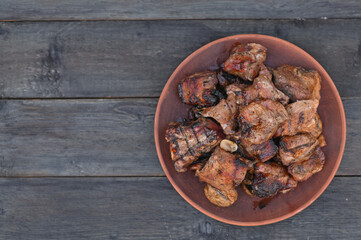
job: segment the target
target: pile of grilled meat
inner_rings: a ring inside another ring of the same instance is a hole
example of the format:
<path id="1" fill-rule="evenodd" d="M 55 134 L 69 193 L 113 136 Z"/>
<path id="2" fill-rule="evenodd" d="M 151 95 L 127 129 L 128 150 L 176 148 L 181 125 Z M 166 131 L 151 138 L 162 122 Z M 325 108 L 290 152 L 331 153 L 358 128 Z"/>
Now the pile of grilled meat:
<path id="1" fill-rule="evenodd" d="M 320 98 L 321 78 L 318 72 L 314 70 L 306 70 L 301 67 L 285 65 L 272 69 L 264 65 L 268 50 L 262 45 L 254 43 L 236 45 L 231 51 L 229 58 L 224 62 L 218 72 L 208 71 L 196 73 L 181 80 L 178 86 L 179 95 L 184 104 L 193 105 L 188 121 L 170 123 L 166 133 L 166 139 L 170 144 L 171 157 L 177 172 L 185 172 L 188 168 L 194 171 L 201 181 L 206 183 L 204 192 L 209 201 L 218 206 L 227 207 L 233 204 L 237 199 L 238 194 L 236 189 L 239 185 L 249 195 L 264 198 L 287 192 L 295 188 L 298 182 L 305 181 L 314 174 L 322 170 L 325 160 L 321 147 L 326 145 L 322 130 L 322 123 L 317 111 Z"/>

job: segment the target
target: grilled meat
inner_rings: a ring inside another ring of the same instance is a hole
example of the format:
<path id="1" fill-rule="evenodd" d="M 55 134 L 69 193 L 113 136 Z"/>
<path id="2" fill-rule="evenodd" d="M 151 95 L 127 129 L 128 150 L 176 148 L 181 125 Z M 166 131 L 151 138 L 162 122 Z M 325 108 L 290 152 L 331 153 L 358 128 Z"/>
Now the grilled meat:
<path id="1" fill-rule="evenodd" d="M 239 84 L 245 84 L 249 85 L 251 83 L 248 81 L 246 81 L 234 75 L 228 73 L 222 70 L 221 70 L 217 73 L 217 77 L 219 86 L 223 87 L 224 88 L 229 85 L 234 83 Z"/>
<path id="2" fill-rule="evenodd" d="M 320 118 L 317 112 L 317 108 L 319 103 L 318 100 L 301 100 L 303 101 L 298 101 L 294 103 L 287 105 L 286 109 L 289 116 L 289 120 L 285 122 L 277 132 L 275 136 L 292 136 L 298 133 L 311 133 L 313 136 L 317 137 L 321 134 L 322 130 L 322 123 Z"/>
<path id="3" fill-rule="evenodd" d="M 321 134 L 318 138 L 319 146 L 322 147 L 326 146 L 327 144 L 327 143 L 323 134 Z"/>
<path id="4" fill-rule="evenodd" d="M 280 193 L 284 193 L 283 194 L 288 192 L 292 190 L 297 187 L 298 182 L 290 175 L 287 183 L 285 187 L 281 190 L 280 189 Z"/>
<path id="5" fill-rule="evenodd" d="M 292 164 L 288 167 L 288 172 L 292 175 L 295 180 L 300 181 L 300 182 L 305 181 L 311 177 L 314 174 L 322 170 L 323 166 L 325 162 L 325 158 L 324 154 L 319 146 L 317 146 L 312 155 L 309 159 L 300 162 L 296 162 Z"/>
<path id="6" fill-rule="evenodd" d="M 321 171 L 325 161 L 325 157 L 320 147 L 327 145 L 322 133 L 322 123 L 317 111 L 320 99 L 321 77 L 317 71 L 286 65 L 273 69 L 264 65 L 266 58 L 267 50 L 264 46 L 255 43 L 237 44 L 231 51 L 230 55 L 218 72 L 207 71 L 195 73 L 181 80 L 178 86 L 179 95 L 184 104 L 193 105 L 189 112 L 190 121 L 181 123 L 170 123 L 166 133 L 166 139 L 170 144 L 171 155 L 176 171 L 183 172 L 189 169 L 194 170 L 200 181 L 205 182 L 204 194 L 211 203 L 221 207 L 227 207 L 233 204 L 237 199 L 238 195 L 236 188 L 240 184 L 248 195 L 266 198 L 290 191 L 297 186 L 298 181 L 305 181 L 315 173 Z"/>
<path id="7" fill-rule="evenodd" d="M 309 158 L 313 154 L 314 150 L 319 143 L 319 141 L 311 134 L 308 133 L 304 134 L 300 134 L 293 136 L 287 136 L 283 137 L 280 141 L 279 156 L 281 160 L 283 165 L 288 166 L 293 163 L 301 161 Z"/>
<path id="8" fill-rule="evenodd" d="M 276 132 L 281 124 L 283 124 L 288 118 L 288 114 L 283 105 L 277 102 L 270 100 L 263 100 L 254 102 L 240 109 L 240 113 L 238 118 L 239 126 L 240 131 L 236 133 L 235 137 L 242 140 L 242 144 L 247 146 L 256 144 L 260 144 L 265 142 L 269 140 Z"/>
<path id="9" fill-rule="evenodd" d="M 237 126 L 236 118 L 238 113 L 238 109 L 235 98 L 234 96 L 228 96 L 228 98 L 227 99 L 223 99 L 215 106 L 204 109 L 200 114 L 204 117 L 210 117 L 217 121 L 221 126 L 222 127 L 225 134 L 230 135 L 234 134 L 235 130 Z"/>
<path id="10" fill-rule="evenodd" d="M 278 128 L 278 124 L 275 119 L 273 112 L 269 109 L 258 103 L 251 103 L 251 104 L 241 109 L 238 120 L 239 120 L 240 133 L 241 137 L 245 143 L 250 144 L 259 144 L 264 142 L 270 139 L 274 134 Z M 239 134 L 236 135 L 239 136 Z"/>
<path id="11" fill-rule="evenodd" d="M 269 160 L 275 156 L 278 152 L 278 148 L 277 146 L 272 139 L 271 139 L 263 143 L 251 145 L 243 144 L 242 145 L 250 157 L 258 161 L 265 162 Z M 241 143 L 242 143 L 242 139 L 241 138 Z"/>
<path id="12" fill-rule="evenodd" d="M 272 111 L 274 115 L 274 117 L 276 121 L 279 125 L 283 124 L 289 118 L 287 110 L 285 109 L 283 105 L 278 102 L 271 100 L 262 100 L 264 101 L 259 101 L 257 102 L 266 107 Z"/>
<path id="13" fill-rule="evenodd" d="M 266 53 L 267 49 L 263 46 L 259 44 L 253 43 L 249 43 L 245 44 L 239 44 L 233 48 L 229 57 L 224 64 L 223 70 L 229 73 L 240 77 L 245 80 L 253 81 L 253 80 L 258 74 L 260 69 L 264 62 L 266 58 Z"/>
<path id="14" fill-rule="evenodd" d="M 208 184 L 207 184 L 204 190 L 205 195 L 210 202 L 218 206 L 223 207 L 227 207 L 233 204 L 237 199 L 238 195 L 237 191 L 233 188 L 226 191 L 223 190 L 223 191 L 216 188 Z"/>
<path id="15" fill-rule="evenodd" d="M 273 71 L 275 79 L 275 83 L 276 87 L 286 94 L 292 101 L 303 100 L 320 100 L 321 76 L 317 71 L 313 70 L 308 71 L 301 67 L 297 67 L 288 65 L 282 65 Z"/>
<path id="16" fill-rule="evenodd" d="M 241 84 L 234 83 L 229 85 L 226 88 L 226 92 L 228 96 L 234 96 L 236 99 L 236 103 L 241 106 L 247 105 L 256 99 L 258 95 L 258 93 L 252 89 L 252 91 L 247 90 L 249 89 L 253 86 L 251 85 L 249 85 Z"/>
<path id="17" fill-rule="evenodd" d="M 272 75 L 270 71 L 268 70 L 266 66 L 262 65 L 261 70 L 258 77 L 254 80 L 254 82 L 252 86 L 254 89 L 258 94 L 258 99 L 270 99 L 276 101 L 278 101 L 284 105 L 288 103 L 289 101 L 289 97 L 287 96 L 282 92 L 276 88 L 272 81 Z"/>
<path id="18" fill-rule="evenodd" d="M 268 99 L 281 102 L 284 105 L 289 102 L 289 98 L 275 87 L 272 81 L 272 75 L 266 66 L 262 65 L 261 70 L 258 77 L 256 78 L 251 86 L 235 84 L 228 85 L 226 89 L 228 95 L 235 95 L 237 100 L 237 104 L 242 105 L 247 105 L 255 100 Z"/>
<path id="19" fill-rule="evenodd" d="M 189 165 L 189 169 L 194 171 L 199 170 L 201 170 L 204 166 L 208 160 L 211 154 L 209 153 L 207 153 L 203 155 Z"/>
<path id="20" fill-rule="evenodd" d="M 212 106 L 218 103 L 219 99 L 223 97 L 221 93 L 215 88 L 218 82 L 216 73 L 211 71 L 206 71 L 204 72 L 196 73 L 181 80 L 178 85 L 178 89 L 179 95 L 184 104 L 203 106 Z"/>
<path id="21" fill-rule="evenodd" d="M 214 187 L 222 191 L 226 191 L 230 190 L 239 185 L 243 180 L 246 174 L 247 170 L 247 165 L 241 157 L 223 150 L 219 147 L 217 147 L 211 156 L 208 161 L 202 169 L 196 172 L 196 175 L 199 177 L 200 181 L 205 182 Z"/>
<path id="22" fill-rule="evenodd" d="M 195 121 L 183 123 L 170 123 L 170 124 L 166 132 L 166 139 L 170 144 L 171 157 L 174 162 L 175 160 L 175 167 L 178 172 L 182 172 L 186 171 L 186 167 L 194 161 L 198 159 L 202 154 L 209 152 L 215 147 L 219 144 L 219 142 L 223 139 L 224 135 L 221 128 L 217 123 L 210 119 L 201 118 Z"/>
<path id="23" fill-rule="evenodd" d="M 269 197 L 278 193 L 278 192 L 289 191 L 297 186 L 297 182 L 287 172 L 286 168 L 276 163 L 262 163 L 260 162 L 255 164 L 254 176 L 252 183 L 252 193 L 257 196 L 261 198 Z"/>

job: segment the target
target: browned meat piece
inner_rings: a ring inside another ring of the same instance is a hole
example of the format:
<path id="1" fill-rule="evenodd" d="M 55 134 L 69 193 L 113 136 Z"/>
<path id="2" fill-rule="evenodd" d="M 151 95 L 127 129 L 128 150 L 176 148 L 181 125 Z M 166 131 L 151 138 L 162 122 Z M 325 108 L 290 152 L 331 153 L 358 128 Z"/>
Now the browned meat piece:
<path id="1" fill-rule="evenodd" d="M 178 89 L 179 95 L 183 102 L 186 104 L 202 106 L 211 106 L 216 104 L 219 100 L 219 99 L 222 94 L 217 90 L 216 91 L 216 86 L 218 82 L 217 78 L 216 73 L 209 71 L 204 72 L 196 73 L 181 80 L 178 85 Z"/>
<path id="2" fill-rule="evenodd" d="M 235 129 L 237 126 L 236 118 L 238 113 L 238 107 L 234 96 L 228 96 L 227 100 L 223 99 L 220 102 L 220 103 L 215 106 L 204 109 L 201 114 L 204 117 L 210 117 L 214 119 L 220 124 L 223 129 L 225 134 L 229 135 L 234 134 Z"/>
<path id="3" fill-rule="evenodd" d="M 208 153 L 203 155 L 202 156 L 193 162 L 189 165 L 189 169 L 194 171 L 199 170 L 201 170 L 204 166 L 208 160 L 211 154 L 209 153 L 208 155 Z"/>
<path id="4" fill-rule="evenodd" d="M 305 181 L 311 177 L 314 174 L 322 170 L 323 166 L 325 162 L 325 157 L 320 147 L 316 147 L 316 148 L 312 156 L 307 160 L 301 161 L 303 162 L 298 162 L 291 164 L 288 168 L 288 172 L 292 175 L 295 180 L 300 181 L 300 182 Z"/>
<path id="5" fill-rule="evenodd" d="M 200 163 L 191 164 L 189 167 L 190 170 L 196 171 L 202 169 L 204 165 L 203 164 L 202 162 L 198 162 Z"/>
<path id="6" fill-rule="evenodd" d="M 253 101 L 257 98 L 258 94 L 255 90 L 254 92 L 254 88 L 251 88 L 253 86 L 243 84 L 239 84 L 233 83 L 235 84 L 231 84 L 226 87 L 226 92 L 228 96 L 234 96 L 236 99 L 236 103 L 241 106 L 247 105 Z M 249 88 L 250 89 L 252 90 L 250 92 Z"/>
<path id="7" fill-rule="evenodd" d="M 254 168 L 255 164 L 259 161 L 254 161 L 248 160 L 246 163 L 248 167 L 248 169 L 245 177 L 241 184 L 242 189 L 244 190 L 247 195 L 252 196 L 253 196 L 252 184 L 253 182 L 254 172 Z"/>
<path id="8" fill-rule="evenodd" d="M 247 145 L 255 144 L 259 144 L 264 142 L 270 139 L 274 134 L 278 128 L 278 124 L 275 119 L 272 111 L 266 107 L 258 103 L 254 102 L 247 106 L 242 108 L 240 111 L 239 118 L 238 117 L 241 137 Z"/>
<path id="9" fill-rule="evenodd" d="M 228 95 L 235 95 L 237 100 L 237 104 L 242 105 L 247 105 L 255 100 L 268 99 L 281 102 L 284 105 L 289 102 L 289 98 L 275 87 L 272 81 L 272 75 L 266 66 L 262 65 L 261 70 L 258 77 L 254 81 L 253 85 L 250 86 L 235 84 L 228 85 L 226 89 Z"/>
<path id="10" fill-rule="evenodd" d="M 311 124 L 308 130 L 313 136 L 318 137 L 319 137 L 323 130 L 322 122 L 320 117 L 318 113 L 315 114 L 315 115 L 313 124 Z"/>
<path id="11" fill-rule="evenodd" d="M 224 136 L 221 127 L 217 123 L 210 119 L 201 118 L 195 121 L 184 123 L 170 123 L 170 124 L 166 132 L 166 139 L 170 144 L 171 157 L 174 162 L 175 160 L 175 168 L 178 172 L 182 172 L 186 171 L 186 167 L 201 156 L 201 155 L 210 151 L 217 146 Z"/>
<path id="12" fill-rule="evenodd" d="M 323 134 L 321 134 L 318 138 L 318 140 L 320 147 L 323 147 L 327 145 L 327 143 Z"/>
<path id="13" fill-rule="evenodd" d="M 263 143 L 255 145 L 248 145 L 244 144 L 244 148 L 250 157 L 256 160 L 263 162 L 265 162 L 269 160 L 275 156 L 278 152 L 278 148 L 277 146 L 272 139 L 269 140 Z"/>
<path id="14" fill-rule="evenodd" d="M 230 84 L 236 83 L 238 84 L 247 83 L 248 86 L 250 82 L 249 81 L 245 81 L 234 75 L 228 73 L 222 70 L 220 70 L 217 74 L 218 82 L 220 86 L 224 88 Z"/>
<path id="15" fill-rule="evenodd" d="M 261 67 L 266 58 L 266 53 L 267 49 L 263 46 L 259 44 L 253 43 L 249 43 L 245 44 L 240 44 L 234 47 L 231 52 L 230 57 L 225 61 L 224 65 L 223 70 L 229 73 L 240 77 L 243 79 L 251 81 L 257 76 Z"/>
<path id="16" fill-rule="evenodd" d="M 245 184 L 243 181 L 241 185 L 241 186 L 243 190 L 246 194 L 250 196 L 254 196 L 252 189 L 251 184 Z"/>
<path id="17" fill-rule="evenodd" d="M 279 191 L 282 193 L 286 193 L 292 190 L 297 187 L 298 182 L 291 176 L 290 176 L 286 185 L 283 190 Z"/>
<path id="18" fill-rule="evenodd" d="M 305 70 L 304 68 L 287 65 L 283 65 L 274 70 L 273 72 L 275 79 L 275 83 L 276 87 L 286 94 L 292 101 L 303 100 L 319 100 L 320 98 L 321 78 L 318 72 L 314 70 Z"/>
<path id="19" fill-rule="evenodd" d="M 289 97 L 287 96 L 282 92 L 276 88 L 272 81 L 272 75 L 266 66 L 262 65 L 261 70 L 258 77 L 254 80 L 254 82 L 252 86 L 254 90 L 258 93 L 258 99 L 269 99 L 280 102 L 284 105 L 288 103 L 289 101 Z"/>
<path id="20" fill-rule="evenodd" d="M 287 172 L 286 168 L 276 163 L 263 163 L 259 162 L 255 164 L 255 168 L 254 177 L 252 183 L 252 193 L 257 196 L 261 198 L 269 197 L 276 194 L 281 191 L 288 190 L 288 191 L 296 187 L 298 185 Z"/>
<path id="21" fill-rule="evenodd" d="M 318 100 L 303 100 L 287 105 L 286 108 L 289 116 L 289 120 L 284 123 L 279 130 L 275 136 L 275 137 L 280 136 L 292 136 L 298 133 L 310 133 L 314 136 L 317 137 L 321 134 L 322 130 L 322 123 L 320 118 L 317 112 L 317 108 L 319 103 Z"/>
<path id="22" fill-rule="evenodd" d="M 217 147 L 211 156 L 206 164 L 201 170 L 196 172 L 196 175 L 199 177 L 200 181 L 203 181 L 216 188 L 223 191 L 227 191 L 239 185 L 243 180 L 246 174 L 247 170 L 247 165 L 243 161 L 241 157 L 223 150 L 219 147 Z"/>
<path id="23" fill-rule="evenodd" d="M 204 190 L 205 195 L 210 202 L 218 206 L 223 207 L 227 207 L 231 205 L 237 200 L 238 194 L 236 190 L 235 189 L 231 189 L 226 191 L 222 191 L 218 189 L 211 186 L 212 185 L 207 184 Z"/>
<path id="24" fill-rule="evenodd" d="M 273 113 L 277 123 L 280 125 L 284 123 L 285 121 L 289 119 L 288 113 L 284 106 L 278 102 L 271 100 L 262 100 L 264 101 L 259 101 L 257 102 L 271 110 Z"/>
<path id="25" fill-rule="evenodd" d="M 260 144 L 265 142 L 269 140 L 276 132 L 281 124 L 283 124 L 288 118 L 288 114 L 283 105 L 277 102 L 270 100 L 263 100 L 254 102 L 240 109 L 240 112 L 238 120 L 240 129 L 240 131 L 236 133 L 235 137 L 242 140 L 242 144 L 249 146 L 249 145 Z"/>
<path id="26" fill-rule="evenodd" d="M 283 165 L 288 166 L 293 163 L 301 161 L 310 157 L 313 153 L 315 148 L 319 143 L 317 139 L 311 134 L 300 134 L 293 136 L 287 136 L 283 137 L 280 141 L 279 156 L 281 160 Z"/>

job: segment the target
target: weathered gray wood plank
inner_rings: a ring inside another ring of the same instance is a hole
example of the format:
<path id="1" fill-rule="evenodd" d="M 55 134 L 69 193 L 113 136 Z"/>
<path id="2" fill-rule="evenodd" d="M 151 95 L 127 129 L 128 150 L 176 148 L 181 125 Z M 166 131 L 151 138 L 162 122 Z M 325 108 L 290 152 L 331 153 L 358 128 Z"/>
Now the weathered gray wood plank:
<path id="1" fill-rule="evenodd" d="M 361 98 L 356 98 L 352 99 L 347 99 L 343 100 L 343 104 L 345 109 L 346 117 L 347 131 L 346 144 L 343 158 L 339 169 L 337 174 L 348 175 L 360 175 L 361 173 L 360 154 L 361 156 L 361 134 L 359 133 L 361 128 Z"/>
<path id="2" fill-rule="evenodd" d="M 245 33 L 256 33 L 272 35 L 288 40 L 306 50 L 322 64 L 332 77 L 342 96 L 360 96 L 361 82 L 361 20 L 251 20 L 153 21 L 78 22 L 48 22 L 0 23 L 0 92 L 0 98 L 36 98 L 109 97 L 142 97 L 147 96 L 156 97 L 160 95 L 162 89 L 168 78 L 180 62 L 193 51 L 212 40 L 231 35 Z"/>
<path id="3" fill-rule="evenodd" d="M 0 176 L 135 176 L 139 175 L 150 176 L 164 176 L 156 154 L 153 136 L 153 122 L 157 99 L 122 99 L 118 100 L 18 100 L 0 101 Z M 361 175 L 361 166 L 359 162 L 361 137 L 361 102 L 359 98 L 344 100 L 348 126 L 346 150 L 339 170 L 337 175 Z"/>
<path id="4" fill-rule="evenodd" d="M 0 120 L 0 175 L 5 176 L 85 176 L 90 175 L 94 176 L 131 175 L 152 175 L 162 173 L 156 155 L 153 133 L 153 121 L 157 100 L 152 99 L 138 100 L 93 100 L 13 101 L 1 101 Z"/>
<path id="5" fill-rule="evenodd" d="M 275 224 L 256 227 L 241 227 L 228 225 L 214 220 L 202 214 L 192 207 L 181 198 L 165 178 L 46 178 L 0 179 L 1 194 L 0 199 L 0 239 L 7 239 L 118 239 L 144 239 L 148 240 L 173 239 L 309 239 L 360 239 L 361 235 L 360 186 L 361 178 L 336 177 L 323 195 L 304 211 L 289 219 Z"/>
<path id="6" fill-rule="evenodd" d="M 319 18 L 323 17 L 334 18 L 350 18 L 361 17 L 361 6 L 358 0 L 353 0 L 345 1 L 339 0 L 325 1 L 317 0 L 307 1 L 287 0 L 275 1 L 257 0 L 259 1 L 246 0 L 238 1 L 234 0 L 226 1 L 207 0 L 195 1 L 180 1 L 152 0 L 140 1 L 122 0 L 118 1 L 114 0 L 106 0 L 98 2 L 88 0 L 62 1 L 50 2 L 45 0 L 37 1 L 33 0 L 29 1 L 23 0 L 14 1 L 8 0 L 1 0 L 0 20 L 53 20 L 118 19 L 240 19 L 249 18 L 254 19 L 283 18 Z"/>

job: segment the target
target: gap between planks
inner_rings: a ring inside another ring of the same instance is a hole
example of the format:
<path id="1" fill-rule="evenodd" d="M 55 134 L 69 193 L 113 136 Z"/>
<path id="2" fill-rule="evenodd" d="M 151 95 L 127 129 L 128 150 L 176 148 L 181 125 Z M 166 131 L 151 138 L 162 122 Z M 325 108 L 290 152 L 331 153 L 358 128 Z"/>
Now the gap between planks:
<path id="1" fill-rule="evenodd" d="M 40 97 L 34 98 L 1 98 L 0 96 L 0 101 L 3 100 L 25 101 L 27 100 L 31 101 L 38 100 L 40 101 L 45 100 L 43 101 L 50 100 L 114 100 L 133 99 L 158 99 L 161 97 L 157 96 L 129 96 L 127 97 L 60 97 L 56 98 L 52 97 L 50 98 L 38 98 Z M 346 96 L 344 97 L 340 96 L 342 100 L 346 100 L 359 99 L 361 100 L 361 96 Z"/>
<path id="2" fill-rule="evenodd" d="M 116 175 L 104 176 L 93 176 L 89 175 L 83 176 L 50 176 L 52 175 L 46 176 L 0 176 L 0 179 L 6 179 L 19 178 L 23 179 L 27 178 L 31 179 L 36 178 L 81 178 L 166 178 L 166 176 L 164 175 L 159 175 L 124 175 L 120 176 Z M 335 178 L 361 178 L 361 175 L 335 175 Z"/>
<path id="3" fill-rule="evenodd" d="M 104 22 L 133 21 L 220 21 L 224 20 L 225 21 L 229 20 L 250 21 L 297 21 L 320 20 L 324 21 L 331 20 L 361 20 L 361 17 L 353 17 L 349 18 L 345 17 L 343 18 L 321 17 L 315 18 L 169 18 L 171 19 L 163 18 L 141 19 L 124 18 L 102 19 L 41 19 L 37 20 L 31 19 L 18 19 L 20 20 L 12 19 L 0 19 L 0 22 L 15 22 L 13 23 L 20 22 Z"/>
<path id="4" fill-rule="evenodd" d="M 0 100 L 16 100 L 20 101 L 29 100 L 33 101 L 34 100 L 77 100 L 114 100 L 133 99 L 157 99 L 160 97 L 158 96 L 129 96 L 127 97 L 64 97 L 40 98 L 39 97 L 35 98 L 7 98 L 5 97 L 1 98 L 0 96 Z"/>

